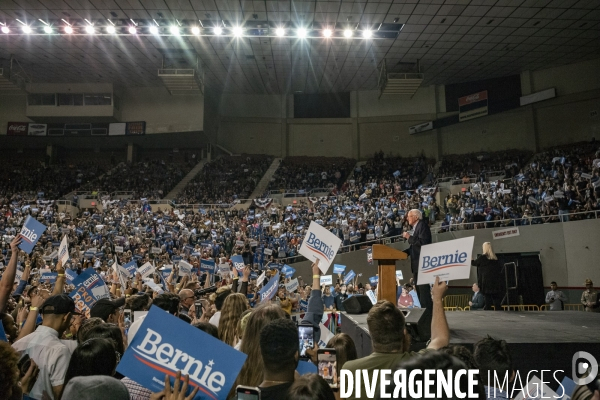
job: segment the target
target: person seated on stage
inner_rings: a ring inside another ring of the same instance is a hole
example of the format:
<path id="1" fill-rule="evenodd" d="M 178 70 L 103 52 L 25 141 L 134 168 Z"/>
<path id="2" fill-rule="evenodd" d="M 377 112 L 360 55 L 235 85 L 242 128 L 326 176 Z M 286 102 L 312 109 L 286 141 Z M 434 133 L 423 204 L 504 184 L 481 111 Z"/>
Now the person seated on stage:
<path id="1" fill-rule="evenodd" d="M 564 303 L 568 300 L 565 294 L 561 291 L 557 289 L 557 282 L 553 281 L 550 286 L 551 290 L 547 293 L 545 301 L 549 306 L 549 311 L 557 311 L 564 310 Z"/>
<path id="2" fill-rule="evenodd" d="M 399 302 L 400 298 L 401 295 L 406 291 L 409 296 L 412 297 L 412 305 L 408 307 L 400 307 L 400 304 L 398 303 L 398 308 L 421 308 L 421 305 L 419 301 L 418 296 L 414 288 L 410 283 L 406 283 L 406 284 L 402 286 L 399 284 L 399 280 L 398 279 L 397 296 L 398 302 Z"/>
<path id="3" fill-rule="evenodd" d="M 262 382 L 259 386 L 261 391 L 261 399 L 266 400 L 271 400 L 281 399 L 294 382 L 295 376 L 295 371 L 299 361 L 298 340 L 298 329 L 295 323 L 288 319 L 276 319 L 267 324 L 262 330 L 260 334 L 260 348 L 264 366 L 264 378 Z"/>
<path id="4" fill-rule="evenodd" d="M 326 310 L 333 310 L 335 306 L 335 297 L 331 295 L 331 290 L 330 286 L 323 286 L 323 295 L 322 297 L 325 309 Z"/>
<path id="5" fill-rule="evenodd" d="M 474 293 L 472 300 L 473 301 L 469 301 L 469 305 L 471 308 L 471 310 L 482 310 L 484 307 L 485 302 L 484 298 L 479 289 L 479 287 L 477 283 L 472 284 L 472 289 Z"/>
<path id="6" fill-rule="evenodd" d="M 397 304 L 398 308 L 412 308 L 414 307 L 414 303 L 413 298 L 409 293 L 407 289 L 406 285 L 405 285 L 401 287 L 401 293 L 399 297 L 398 295 Z"/>
<path id="7" fill-rule="evenodd" d="M 487 399 L 510 399 L 510 394 L 506 391 L 512 387 L 512 383 L 515 377 L 515 372 L 513 367 L 512 358 L 506 341 L 502 340 L 497 340 L 489 336 L 481 340 L 474 345 L 474 354 L 475 361 L 479 367 L 479 375 L 482 379 L 484 384 Z M 505 376 L 509 384 L 504 387 L 498 387 L 494 386 L 494 382 L 502 384 L 506 381 Z"/>
<path id="8" fill-rule="evenodd" d="M 449 332 L 442 301 L 443 296 L 447 289 L 447 284 L 436 279 L 432 292 L 433 306 L 431 328 L 431 339 L 427 348 L 417 353 L 409 351 L 410 343 L 410 338 L 406 329 L 404 314 L 391 302 L 384 300 L 378 301 L 370 310 L 367 317 L 368 330 L 371 336 L 373 353 L 365 357 L 352 361 L 347 361 L 341 369 L 350 370 L 354 377 L 356 370 L 367 370 L 371 379 L 375 369 L 390 369 L 395 366 L 401 361 L 434 350 L 447 346 L 449 342 Z M 352 398 L 367 398 L 364 386 L 364 380 L 361 380 L 361 397 Z M 352 394 L 356 397 L 356 390 Z"/>
<path id="9" fill-rule="evenodd" d="M 600 312 L 600 298 L 597 291 L 594 290 L 592 280 L 588 278 L 585 283 L 586 290 L 582 293 L 581 302 L 585 306 L 585 311 L 590 312 Z"/>

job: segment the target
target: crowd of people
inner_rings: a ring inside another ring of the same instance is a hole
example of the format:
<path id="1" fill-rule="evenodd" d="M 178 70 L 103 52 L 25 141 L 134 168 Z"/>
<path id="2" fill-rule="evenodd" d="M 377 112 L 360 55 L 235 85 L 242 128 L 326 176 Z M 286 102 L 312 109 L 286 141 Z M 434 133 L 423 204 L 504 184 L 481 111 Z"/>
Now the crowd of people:
<path id="1" fill-rule="evenodd" d="M 448 195 L 443 204 L 446 217 L 442 225 L 441 232 L 462 228 L 466 229 L 538 224 L 595 218 L 600 210 L 600 155 L 599 144 L 590 142 L 557 147 L 537 154 L 510 178 L 494 182 L 480 182 L 472 184 L 460 194 Z"/>
<path id="2" fill-rule="evenodd" d="M 486 181 L 486 174 L 497 172 L 503 174 L 507 177 L 511 177 L 517 174 L 518 172 L 532 156 L 532 152 L 513 149 L 501 151 L 493 152 L 479 152 L 467 154 L 461 154 L 445 155 L 441 157 L 436 176 L 440 178 L 450 178 L 464 180 L 469 183 L 470 177 L 474 177 L 476 181 Z"/>
<path id="3" fill-rule="evenodd" d="M 243 154 L 239 155 L 223 156 L 206 164 L 200 173 L 191 181 L 177 197 L 176 204 L 217 204 L 230 205 L 239 199 L 248 199 L 259 182 L 273 161 L 273 157 L 265 155 L 256 155 Z"/>

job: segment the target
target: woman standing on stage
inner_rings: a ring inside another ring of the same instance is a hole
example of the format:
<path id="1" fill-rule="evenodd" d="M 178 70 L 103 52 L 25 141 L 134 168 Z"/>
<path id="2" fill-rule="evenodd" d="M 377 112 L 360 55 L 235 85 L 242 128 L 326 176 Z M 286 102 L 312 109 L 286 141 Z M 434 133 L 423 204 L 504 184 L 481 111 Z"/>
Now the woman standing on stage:
<path id="1" fill-rule="evenodd" d="M 501 305 L 504 292 L 504 278 L 501 266 L 493 250 L 490 241 L 483 243 L 483 254 L 479 256 L 476 260 L 472 261 L 472 265 L 477 267 L 478 285 L 485 298 L 485 303 L 484 310 L 491 310 L 493 305 L 496 311 L 501 310 Z"/>

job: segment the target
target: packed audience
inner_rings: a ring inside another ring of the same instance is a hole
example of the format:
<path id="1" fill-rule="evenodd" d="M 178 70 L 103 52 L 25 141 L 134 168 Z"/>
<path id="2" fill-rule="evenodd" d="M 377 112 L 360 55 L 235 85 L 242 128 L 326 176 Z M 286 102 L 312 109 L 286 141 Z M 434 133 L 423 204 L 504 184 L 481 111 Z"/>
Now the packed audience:
<path id="1" fill-rule="evenodd" d="M 518 172 L 532 156 L 532 152 L 513 149 L 494 152 L 479 152 L 467 154 L 445 155 L 441 157 L 437 173 L 438 178 L 446 178 L 463 179 L 468 180 L 469 177 L 475 177 L 476 181 L 481 182 L 486 181 L 486 173 L 495 172 L 501 172 L 507 177 L 515 176 Z"/>
<path id="2" fill-rule="evenodd" d="M 290 191 L 297 191 L 301 194 L 308 193 L 313 189 L 318 188 L 326 188 L 332 191 L 340 188 L 356 164 L 356 160 L 342 157 L 321 157 L 294 156 L 290 157 L 286 157 L 282 162 L 269 183 L 268 190 L 274 190 L 283 192 Z"/>
<path id="3" fill-rule="evenodd" d="M 469 190 L 465 190 L 459 194 L 446 196 L 443 204 L 446 217 L 442 224 L 442 231 L 457 229 L 489 228 L 504 226 L 539 224 L 595 218 L 600 210 L 600 152 L 598 143 L 592 142 L 557 147 L 535 155 L 533 159 L 509 179 L 496 182 L 481 182 L 471 185 Z"/>
<path id="4" fill-rule="evenodd" d="M 206 164 L 202 170 L 184 189 L 178 196 L 177 204 L 231 204 L 239 199 L 248 199 L 259 182 L 273 161 L 273 157 L 264 155 L 253 155 L 244 154 L 232 156 L 224 156 Z"/>

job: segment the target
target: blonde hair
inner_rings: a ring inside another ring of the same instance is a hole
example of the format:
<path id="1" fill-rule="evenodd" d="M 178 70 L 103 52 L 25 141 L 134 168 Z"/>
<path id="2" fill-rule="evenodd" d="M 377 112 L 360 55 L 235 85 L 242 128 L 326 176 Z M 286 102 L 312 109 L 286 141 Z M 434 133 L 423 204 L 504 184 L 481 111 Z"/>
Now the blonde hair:
<path id="1" fill-rule="evenodd" d="M 490 242 L 484 242 L 483 245 L 483 253 L 488 259 L 493 260 L 497 260 L 497 257 L 494 252 L 492 246 Z"/>
<path id="2" fill-rule="evenodd" d="M 218 332 L 219 339 L 225 343 L 233 347 L 236 343 L 238 339 L 238 323 L 243 312 L 248 309 L 248 301 L 245 295 L 241 293 L 235 293 L 226 297 L 221 312 L 221 317 L 219 321 Z"/>

